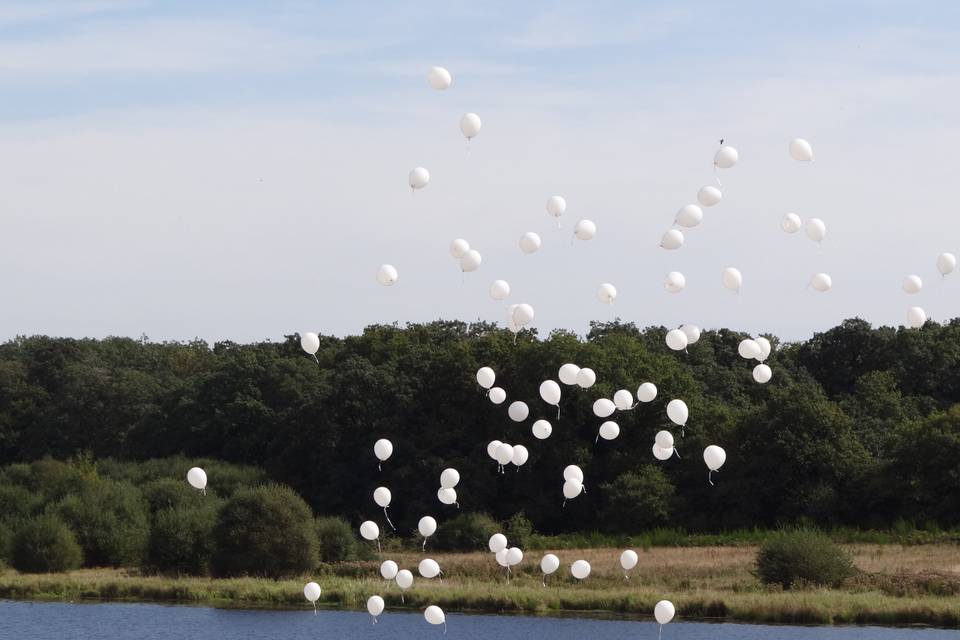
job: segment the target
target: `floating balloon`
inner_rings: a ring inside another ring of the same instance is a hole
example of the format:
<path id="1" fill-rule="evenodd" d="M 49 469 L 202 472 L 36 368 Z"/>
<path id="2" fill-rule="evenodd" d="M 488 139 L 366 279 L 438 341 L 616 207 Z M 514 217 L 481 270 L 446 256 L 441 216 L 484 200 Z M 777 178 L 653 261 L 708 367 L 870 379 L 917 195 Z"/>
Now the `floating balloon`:
<path id="1" fill-rule="evenodd" d="M 701 223 L 703 218 L 703 211 L 698 205 L 689 204 L 680 209 L 675 218 L 675 224 L 688 228 L 695 227 Z M 683 241 L 681 234 L 681 245 Z"/>
<path id="2" fill-rule="evenodd" d="M 468 141 L 477 135 L 480 131 L 482 124 L 481 120 L 476 113 L 469 112 L 462 116 L 459 123 L 461 131 Z"/>
<path id="3" fill-rule="evenodd" d="M 593 411 L 596 416 L 600 418 L 605 418 L 611 415 L 616 409 L 616 405 L 610 399 L 602 398 L 595 401 L 593 405 Z"/>
<path id="4" fill-rule="evenodd" d="M 488 397 L 491 402 L 497 405 L 501 404 L 505 401 L 506 397 L 506 391 L 499 387 L 494 387 L 489 390 Z"/>
<path id="5" fill-rule="evenodd" d="M 524 303 L 517 305 L 512 314 L 513 322 L 518 326 L 523 327 L 530 323 L 534 319 L 535 315 L 534 309 L 531 305 Z"/>
<path id="6" fill-rule="evenodd" d="M 686 349 L 688 343 L 688 339 L 685 333 L 679 329 L 673 329 L 668 331 L 665 338 L 667 346 L 672 350 L 678 351 Z"/>
<path id="7" fill-rule="evenodd" d="M 580 388 L 585 389 L 592 387 L 596 380 L 596 374 L 591 368 L 581 368 L 578 372 L 576 378 L 576 383 Z"/>
<path id="8" fill-rule="evenodd" d="M 563 487 L 563 494 L 566 499 L 575 499 L 582 491 L 582 483 L 574 479 L 565 480 Z"/>
<path id="9" fill-rule="evenodd" d="M 770 342 L 767 338 L 761 336 L 754 339 L 756 343 L 760 346 L 760 355 L 756 359 L 762 362 L 766 360 L 769 356 L 771 352 L 772 346 Z"/>
<path id="10" fill-rule="evenodd" d="M 516 422 L 521 422 L 527 419 L 529 415 L 529 409 L 526 403 L 521 401 L 513 401 L 508 408 L 508 415 L 510 419 Z"/>
<path id="11" fill-rule="evenodd" d="M 513 452 L 512 463 L 518 467 L 522 466 L 529 459 L 529 453 L 526 447 L 522 445 L 513 445 Z"/>
<path id="12" fill-rule="evenodd" d="M 754 367 L 752 374 L 755 381 L 761 384 L 767 383 L 772 377 L 772 370 L 768 365 L 760 363 Z"/>
<path id="13" fill-rule="evenodd" d="M 319 336 L 315 333 L 311 332 L 307 332 L 302 334 L 300 342 L 303 350 L 310 355 L 316 357 L 315 355 L 319 349 L 320 345 Z"/>
<path id="14" fill-rule="evenodd" d="M 563 365 L 559 368 L 558 375 L 560 381 L 564 384 L 571 386 L 577 384 L 577 376 L 581 369 L 576 364 L 568 363 Z"/>
<path id="15" fill-rule="evenodd" d="M 469 251 L 470 247 L 468 241 L 461 239 L 456 239 L 450 244 L 449 252 L 452 257 L 459 260 Z"/>
<path id="16" fill-rule="evenodd" d="M 539 392 L 542 399 L 548 404 L 554 406 L 558 406 L 561 398 L 561 390 L 559 384 L 552 380 L 547 380 L 540 384 Z"/>
<path id="17" fill-rule="evenodd" d="M 497 450 L 503 443 L 498 440 L 492 440 L 487 446 L 487 450 L 488 456 L 495 460 L 497 459 Z"/>
<path id="18" fill-rule="evenodd" d="M 636 395 L 638 400 L 643 403 L 647 403 L 653 401 L 657 395 L 657 388 L 652 382 L 644 382 L 638 387 Z"/>
<path id="19" fill-rule="evenodd" d="M 616 391 L 613 398 L 615 407 L 622 411 L 633 409 L 633 397 L 630 391 L 623 389 Z"/>
<path id="20" fill-rule="evenodd" d="M 653 448 L 653 454 L 655 458 L 661 461 L 665 461 L 672 457 L 674 452 L 673 448 L 668 449 L 660 447 L 654 443 Z"/>
<path id="21" fill-rule="evenodd" d="M 497 533 L 492 535 L 488 542 L 489 550 L 493 553 L 497 553 L 507 548 L 508 540 L 502 533 Z"/>
<path id="22" fill-rule="evenodd" d="M 512 547 L 507 550 L 506 558 L 507 566 L 516 566 L 522 562 L 523 555 L 522 550 L 516 547 Z"/>
<path id="23" fill-rule="evenodd" d="M 435 533 L 437 528 L 437 522 L 432 516 L 423 516 L 418 523 L 418 532 L 424 537 L 423 546 L 424 550 L 427 539 Z"/>
<path id="24" fill-rule="evenodd" d="M 666 408 L 667 416 L 671 421 L 679 426 L 685 426 L 689 416 L 689 411 L 685 401 L 678 399 L 672 399 L 668 404 Z"/>
<path id="25" fill-rule="evenodd" d="M 607 283 L 602 283 L 600 286 L 596 295 L 598 300 L 604 303 L 611 304 L 617 295 L 617 291 L 613 284 Z"/>
<path id="26" fill-rule="evenodd" d="M 907 325 L 912 328 L 921 328 L 926 323 L 927 317 L 925 312 L 922 308 L 914 306 L 908 309 L 907 318 Z"/>
<path id="27" fill-rule="evenodd" d="M 956 268 L 957 260 L 953 254 L 945 252 L 940 254 L 937 259 L 936 263 L 938 271 L 944 276 L 949 274 Z"/>
<path id="28" fill-rule="evenodd" d="M 546 209 L 549 215 L 553 217 L 558 218 L 564 214 L 566 207 L 566 201 L 562 196 L 556 195 L 551 197 L 547 200 Z"/>
<path id="29" fill-rule="evenodd" d="M 441 608 L 435 605 L 428 606 L 424 612 L 424 616 L 427 622 L 432 625 L 445 625 L 445 615 Z"/>
<path id="30" fill-rule="evenodd" d="M 508 549 L 504 548 L 495 554 L 495 558 L 498 564 L 503 567 L 508 568 L 510 567 L 507 561 L 507 557 Z"/>
<path id="31" fill-rule="evenodd" d="M 506 443 L 502 443 L 497 447 L 496 454 L 496 460 L 501 466 L 505 466 L 513 461 L 513 455 L 514 451 L 512 445 Z"/>
<path id="32" fill-rule="evenodd" d="M 441 487 L 437 493 L 438 500 L 445 505 L 453 505 L 457 503 L 457 494 L 455 489 L 446 487 Z"/>
<path id="33" fill-rule="evenodd" d="M 620 429 L 618 424 L 612 421 L 606 421 L 600 425 L 598 436 L 608 441 L 614 440 L 620 435 Z"/>
<path id="34" fill-rule="evenodd" d="M 701 334 L 700 328 L 695 325 L 684 324 L 678 329 L 686 335 L 688 346 L 694 344 L 699 341 Z"/>
<path id="35" fill-rule="evenodd" d="M 462 272 L 472 272 L 480 267 L 482 260 L 482 256 L 476 249 L 469 249 L 460 260 L 460 264 Z"/>
<path id="36" fill-rule="evenodd" d="M 673 450 L 675 443 L 673 436 L 669 431 L 661 430 L 655 436 L 655 444 L 662 449 Z"/>
<path id="37" fill-rule="evenodd" d="M 684 244 L 684 237 L 682 232 L 677 229 L 670 229 L 663 235 L 660 243 L 660 247 L 669 250 L 679 249 Z"/>
<path id="38" fill-rule="evenodd" d="M 790 155 L 794 160 L 801 161 L 813 161 L 813 153 L 811 145 L 805 139 L 799 138 L 794 138 L 789 145 L 789 151 Z"/>
<path id="39" fill-rule="evenodd" d="M 922 288 L 922 281 L 920 277 L 915 275 L 909 275 L 903 279 L 902 288 L 904 292 L 911 295 L 919 293 Z"/>
<path id="40" fill-rule="evenodd" d="M 632 550 L 624 550 L 620 557 L 620 564 L 624 571 L 625 578 L 629 578 L 627 572 L 636 567 L 639 558 L 636 552 Z"/>
<path id="41" fill-rule="evenodd" d="M 781 227 L 784 232 L 791 234 L 798 232 L 803 226 L 801 218 L 796 213 L 787 213 L 781 221 Z"/>
<path id="42" fill-rule="evenodd" d="M 388 507 L 390 504 L 392 499 L 392 495 L 389 489 L 385 487 L 377 487 L 373 493 L 373 498 L 375 502 L 379 507 L 384 508 Z"/>
<path id="43" fill-rule="evenodd" d="M 429 85 L 436 90 L 444 90 L 450 87 L 452 83 L 452 78 L 450 73 L 446 68 L 438 66 L 432 66 L 428 71 L 427 77 Z"/>
<path id="44" fill-rule="evenodd" d="M 486 366 L 479 368 L 476 374 L 476 380 L 480 386 L 486 389 L 490 389 L 494 384 L 496 376 L 494 370 L 489 367 Z"/>
<path id="45" fill-rule="evenodd" d="M 742 285 L 742 273 L 737 269 L 732 267 L 728 267 L 723 271 L 722 280 L 724 287 L 738 293 Z"/>
<path id="46" fill-rule="evenodd" d="M 390 458 L 393 452 L 393 446 L 390 440 L 384 439 L 378 439 L 374 445 L 374 452 L 379 462 L 383 462 Z"/>
<path id="47" fill-rule="evenodd" d="M 590 240 L 596 235 L 596 227 L 595 223 L 587 219 L 582 219 L 576 223 L 574 233 L 577 238 L 581 240 Z"/>
<path id="48" fill-rule="evenodd" d="M 380 266 L 376 276 L 377 282 L 384 286 L 391 286 L 398 281 L 398 274 L 397 270 L 393 265 L 385 264 Z"/>
<path id="49" fill-rule="evenodd" d="M 563 472 L 563 476 L 565 481 L 570 480 L 575 480 L 582 484 L 584 479 L 584 475 L 582 471 L 579 466 L 575 465 L 568 465 Z"/>
<path id="50" fill-rule="evenodd" d="M 722 199 L 722 192 L 716 186 L 707 185 L 699 189 L 697 196 L 698 202 L 702 205 L 708 207 L 718 204 Z"/>
<path id="51" fill-rule="evenodd" d="M 654 614 L 656 621 L 661 625 L 668 624 L 675 617 L 675 607 L 669 600 L 662 600 L 655 605 Z"/>
<path id="52" fill-rule="evenodd" d="M 679 293 L 685 286 L 686 281 L 684 276 L 681 272 L 672 271 L 667 274 L 664 284 L 664 288 L 671 293 Z"/>
<path id="53" fill-rule="evenodd" d="M 708 480 L 712 486 L 712 478 L 711 480 L 712 473 L 718 471 L 724 464 L 726 457 L 725 451 L 720 447 L 716 445 L 710 445 L 705 448 L 703 455 L 704 460 L 709 471 L 708 476 Z"/>
<path id="54" fill-rule="evenodd" d="M 385 560 L 380 567 L 380 572 L 382 577 L 387 580 L 393 580 L 397 576 L 399 569 L 397 563 L 391 560 Z"/>
<path id="55" fill-rule="evenodd" d="M 314 605 L 316 615 L 316 601 L 320 598 L 322 591 L 321 587 L 315 582 L 309 582 L 304 587 L 303 592 L 306 599 Z"/>
<path id="56" fill-rule="evenodd" d="M 738 162 L 738 152 L 733 146 L 723 146 L 715 153 L 714 164 L 717 168 L 726 169 L 731 168 Z"/>
<path id="57" fill-rule="evenodd" d="M 832 279 L 827 273 L 817 273 L 811 278 L 810 285 L 813 289 L 819 292 L 826 292 L 830 290 L 832 286 Z"/>
<path id="58" fill-rule="evenodd" d="M 446 468 L 441 472 L 440 481 L 441 487 L 446 488 L 453 488 L 457 486 L 460 480 L 460 474 L 455 468 Z"/>
<path id="59" fill-rule="evenodd" d="M 533 232 L 526 232 L 521 237 L 519 243 L 520 248 L 523 253 L 530 254 L 539 250 L 541 246 L 541 239 L 539 235 Z"/>
<path id="60" fill-rule="evenodd" d="M 424 188 L 429 183 L 430 177 L 429 171 L 423 167 L 416 167 L 408 173 L 408 183 L 412 190 L 416 190 Z"/>
<path id="61" fill-rule="evenodd" d="M 506 299 L 509 295 L 511 290 L 509 283 L 503 280 L 495 280 L 491 285 L 489 291 L 491 297 L 495 300 L 500 301 Z"/>
<path id="62" fill-rule="evenodd" d="M 545 586 L 545 577 L 552 574 L 557 571 L 560 565 L 560 560 L 555 554 L 545 554 L 540 562 L 541 571 L 544 573 L 543 585 Z"/>
<path id="63" fill-rule="evenodd" d="M 376 540 L 378 544 L 378 551 L 380 547 L 379 542 L 379 526 L 374 522 L 369 520 L 362 523 L 360 527 L 360 533 L 363 538 L 369 541 L 373 541 Z"/>
<path id="64" fill-rule="evenodd" d="M 207 485 L 207 476 L 204 470 L 198 467 L 194 467 L 188 470 L 187 477 L 188 483 L 194 488 L 200 490 L 205 494 L 205 488 Z"/>
<path id="65" fill-rule="evenodd" d="M 414 578 L 412 572 L 406 569 L 401 569 L 396 576 L 395 581 L 402 590 L 406 590 L 413 586 Z"/>
<path id="66" fill-rule="evenodd" d="M 549 438 L 552 433 L 552 426 L 547 420 L 539 419 L 532 424 L 532 434 L 538 439 L 543 440 Z"/>
<path id="67" fill-rule="evenodd" d="M 585 560 L 576 560 L 571 566 L 571 573 L 573 577 L 579 580 L 587 579 L 591 571 L 591 565 Z"/>
<path id="68" fill-rule="evenodd" d="M 812 218 L 805 224 L 805 232 L 808 238 L 819 243 L 823 241 L 827 233 L 826 225 L 820 218 Z"/>
<path id="69" fill-rule="evenodd" d="M 419 562 L 418 567 L 418 571 L 421 576 L 425 578 L 430 579 L 437 577 L 441 573 L 439 564 L 434 559 L 426 558 Z"/>
<path id="70" fill-rule="evenodd" d="M 376 622 L 377 617 L 383 613 L 385 607 L 385 603 L 382 597 L 378 595 L 374 595 L 368 598 L 366 606 L 369 614 L 374 617 L 374 621 Z"/>
<path id="71" fill-rule="evenodd" d="M 741 357 L 745 359 L 757 359 L 761 355 L 762 350 L 759 344 L 754 340 L 748 338 L 741 341 L 738 346 L 738 352 Z"/>

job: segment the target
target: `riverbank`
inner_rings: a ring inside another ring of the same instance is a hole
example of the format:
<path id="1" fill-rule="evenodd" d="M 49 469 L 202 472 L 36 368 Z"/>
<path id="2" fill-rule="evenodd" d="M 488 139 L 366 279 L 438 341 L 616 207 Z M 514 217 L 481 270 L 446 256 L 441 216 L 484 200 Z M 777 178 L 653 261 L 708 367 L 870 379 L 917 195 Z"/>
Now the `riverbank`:
<path id="1" fill-rule="evenodd" d="M 960 547 L 953 545 L 894 546 L 890 545 L 850 545 L 860 575 L 840 589 L 775 590 L 761 586 L 751 573 L 755 547 L 656 548 L 640 552 L 640 562 L 626 581 L 618 565 L 619 549 L 601 549 L 558 551 L 563 566 L 542 585 L 538 563 L 541 553 L 529 554 L 509 581 L 489 553 L 456 554 L 426 553 L 440 563 L 444 581 L 416 578 L 415 585 L 402 596 L 396 584 L 379 578 L 379 562 L 344 563 L 326 566 L 312 576 L 280 581 L 249 578 L 223 579 L 142 575 L 134 571 L 98 569 L 46 575 L 18 574 L 10 570 L 0 574 L 0 598 L 44 600 L 112 600 L 206 604 L 223 607 L 308 608 L 301 591 L 308 578 L 318 581 L 323 589 L 320 606 L 362 609 L 369 595 L 381 594 L 389 607 L 417 609 L 434 603 L 449 611 L 542 614 L 626 615 L 649 619 L 655 603 L 664 597 L 675 602 L 680 619 L 778 623 L 960 626 Z M 584 558 L 592 564 L 591 577 L 580 583 L 569 577 L 569 563 Z M 401 553 L 388 556 L 415 573 L 422 554 Z"/>

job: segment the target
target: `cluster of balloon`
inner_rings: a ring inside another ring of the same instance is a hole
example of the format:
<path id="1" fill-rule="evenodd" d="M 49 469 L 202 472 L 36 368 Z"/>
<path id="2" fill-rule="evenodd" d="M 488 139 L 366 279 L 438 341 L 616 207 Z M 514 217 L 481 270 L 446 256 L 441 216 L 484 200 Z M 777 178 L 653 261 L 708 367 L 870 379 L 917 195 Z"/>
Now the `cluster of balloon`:
<path id="1" fill-rule="evenodd" d="M 568 465 L 563 472 L 564 483 L 562 489 L 564 499 L 563 506 L 565 507 L 566 501 L 575 498 L 585 491 L 584 482 L 584 474 L 578 465 Z"/>
<path id="2" fill-rule="evenodd" d="M 524 254 L 529 254 L 536 253 L 540 248 L 542 243 L 541 238 L 536 232 L 525 232 L 521 237 L 519 241 L 519 247 Z"/>
<path id="3" fill-rule="evenodd" d="M 313 604 L 315 612 L 317 616 L 317 609 L 316 604 L 320 597 L 322 592 L 321 587 L 315 582 L 308 582 L 303 589 L 304 596 L 309 602 Z"/>
<path id="4" fill-rule="evenodd" d="M 760 363 L 754 367 L 752 374 L 754 379 L 757 383 L 764 384 L 770 381 L 772 377 L 772 371 L 765 361 L 769 356 L 771 352 L 772 346 L 768 339 L 762 336 L 752 339 L 748 338 L 741 341 L 738 346 L 738 354 L 743 358 L 749 360 L 756 360 Z"/>
<path id="5" fill-rule="evenodd" d="M 560 219 L 564 213 L 566 208 L 566 200 L 561 196 L 556 195 L 549 197 L 546 203 L 546 210 L 549 215 L 557 220 L 557 229 L 561 227 Z"/>
<path id="6" fill-rule="evenodd" d="M 718 472 L 723 465 L 726 459 L 726 454 L 724 449 L 716 445 L 710 445 L 705 448 L 703 455 L 704 460 L 708 469 L 708 482 L 713 486 L 712 477 L 712 472 Z"/>
<path id="7" fill-rule="evenodd" d="M 443 572 L 442 572 L 438 563 L 434 559 L 426 558 L 421 560 L 418 566 L 418 571 L 423 578 L 432 579 L 441 576 Z M 442 582 L 442 576 L 439 581 Z"/>
<path id="8" fill-rule="evenodd" d="M 508 539 L 501 533 L 496 533 L 491 536 L 488 542 L 488 547 L 491 553 L 493 553 L 498 564 L 506 569 L 508 577 L 512 574 L 511 567 L 519 565 L 522 562 L 523 556 L 522 550 L 517 547 L 508 547 Z"/>
<path id="9" fill-rule="evenodd" d="M 471 248 L 469 243 L 466 239 L 459 238 L 452 241 L 449 248 L 449 253 L 454 259 L 458 260 L 463 273 L 475 271 L 480 267 L 482 261 L 482 257 L 479 251 Z M 509 286 L 507 292 L 509 294 Z"/>
<path id="10" fill-rule="evenodd" d="M 457 493 L 455 488 L 459 482 L 460 478 L 459 472 L 455 469 L 451 468 L 447 468 L 441 472 L 440 481 L 440 488 L 437 493 L 438 499 L 443 505 L 455 505 L 459 510 L 459 505 L 457 501 Z"/>
<path id="11" fill-rule="evenodd" d="M 654 612 L 654 616 L 657 622 L 660 626 L 658 633 L 658 638 L 661 637 L 663 625 L 667 624 L 672 621 L 675 615 L 675 608 L 672 602 L 665 600 L 661 600 L 655 605 Z"/>
<path id="12" fill-rule="evenodd" d="M 445 615 L 442 609 L 435 605 L 429 605 L 424 612 L 424 616 L 427 622 L 432 625 L 444 625 L 444 633 L 445 635 L 447 630 L 446 628 Z"/>
<path id="13" fill-rule="evenodd" d="M 543 574 L 542 583 L 543 587 L 546 587 L 545 580 L 547 576 L 552 574 L 557 571 L 560 565 L 560 559 L 554 554 L 549 553 L 544 555 L 540 562 L 541 570 Z"/>
<path id="14" fill-rule="evenodd" d="M 553 380 L 547 380 L 542 382 L 539 388 L 539 393 L 544 402 L 557 408 L 557 419 L 560 419 L 560 409 L 561 389 L 558 383 Z"/>
<path id="15" fill-rule="evenodd" d="M 374 451 L 375 455 L 378 460 L 378 470 L 382 471 L 382 463 L 389 459 L 393 452 L 393 446 L 390 440 L 381 438 L 376 441 L 374 445 Z"/>
<path id="16" fill-rule="evenodd" d="M 673 399 L 666 405 L 666 412 L 669 420 L 678 426 L 681 426 L 681 436 L 684 437 L 685 433 L 685 426 L 689 417 L 689 411 L 688 407 L 684 401 L 680 399 Z"/>
<path id="17" fill-rule="evenodd" d="M 382 597 L 378 595 L 374 595 L 367 599 L 367 608 L 368 612 L 373 618 L 373 624 L 377 624 L 378 618 L 383 612 L 385 608 L 385 603 Z"/>
<path id="18" fill-rule="evenodd" d="M 319 336 L 315 333 L 311 332 L 306 332 L 301 335 L 300 343 L 303 350 L 308 354 L 314 357 L 315 361 L 319 364 L 316 354 L 319 350 L 320 344 Z"/>
<path id="19" fill-rule="evenodd" d="M 667 332 L 665 336 L 665 342 L 670 349 L 676 351 L 682 351 L 699 341 L 701 334 L 700 328 L 695 325 L 684 324 L 677 329 L 673 329 Z"/>
<path id="20" fill-rule="evenodd" d="M 675 455 L 679 458 L 679 454 L 675 448 L 675 443 L 673 435 L 669 431 L 661 430 L 655 436 L 655 441 L 653 447 L 653 454 L 656 459 L 661 461 L 665 461 Z"/>
<path id="21" fill-rule="evenodd" d="M 361 523 L 360 530 L 361 537 L 369 541 L 376 541 L 377 543 L 378 553 L 382 551 L 379 539 L 379 527 L 375 522 L 368 520 Z"/>
<path id="22" fill-rule="evenodd" d="M 572 563 L 570 569 L 571 575 L 578 580 L 583 580 L 587 578 L 591 571 L 591 565 L 585 560 L 580 559 Z"/>
<path id="23" fill-rule="evenodd" d="M 387 488 L 382 486 L 376 488 L 373 493 L 373 498 L 376 504 L 383 509 L 385 517 L 389 526 L 396 531 L 387 511 L 392 499 L 392 492 Z"/>
<path id="24" fill-rule="evenodd" d="M 423 538 L 422 550 L 425 550 L 427 539 L 435 533 L 437 529 L 437 521 L 431 516 L 423 516 L 418 523 L 418 531 Z"/>
<path id="25" fill-rule="evenodd" d="M 412 587 L 414 579 L 411 571 L 405 569 L 400 570 L 396 562 L 392 560 L 385 560 L 380 567 L 381 576 L 386 580 L 393 580 L 401 590 L 401 598 L 404 603 L 404 592 L 408 589 Z"/>
<path id="26" fill-rule="evenodd" d="M 207 476 L 205 471 L 201 468 L 197 467 L 193 467 L 187 471 L 187 482 L 194 488 L 201 491 L 205 496 L 205 489 L 207 485 Z"/>
<path id="27" fill-rule="evenodd" d="M 951 253 L 945 252 L 938 255 L 936 262 L 936 266 L 938 271 L 944 278 L 955 270 L 957 263 L 957 258 Z M 908 309 L 907 314 L 907 326 L 911 328 L 922 328 L 927 320 L 927 314 L 920 306 L 913 306 Z M 902 281 L 902 288 L 904 292 L 910 295 L 918 294 L 922 288 L 922 281 L 920 277 L 916 275 L 909 275 Z"/>
<path id="28" fill-rule="evenodd" d="M 514 340 L 517 333 L 526 326 L 531 323 L 535 315 L 534 309 L 530 304 L 524 303 L 509 305 L 506 310 L 507 327 L 514 335 Z"/>
<path id="29" fill-rule="evenodd" d="M 519 467 L 526 463 L 529 457 L 529 452 L 525 446 L 521 445 L 512 445 L 498 440 L 494 440 L 489 443 L 487 447 L 488 456 L 492 458 L 498 465 L 498 470 L 501 474 L 505 472 L 504 467 L 509 464 L 515 464 L 519 473 Z"/>
<path id="30" fill-rule="evenodd" d="M 379 267 L 376 277 L 378 283 L 384 286 L 391 286 L 397 282 L 398 278 L 398 271 L 393 265 L 385 264 Z"/>
<path id="31" fill-rule="evenodd" d="M 617 291 L 614 285 L 610 283 L 602 283 L 599 288 L 597 294 L 597 298 L 601 303 L 612 304 L 617 295 Z"/>
<path id="32" fill-rule="evenodd" d="M 620 564 L 624 572 L 625 579 L 629 580 L 629 576 L 628 572 L 634 568 L 635 568 L 638 563 L 638 555 L 635 551 L 627 549 L 623 551 L 620 557 Z"/>

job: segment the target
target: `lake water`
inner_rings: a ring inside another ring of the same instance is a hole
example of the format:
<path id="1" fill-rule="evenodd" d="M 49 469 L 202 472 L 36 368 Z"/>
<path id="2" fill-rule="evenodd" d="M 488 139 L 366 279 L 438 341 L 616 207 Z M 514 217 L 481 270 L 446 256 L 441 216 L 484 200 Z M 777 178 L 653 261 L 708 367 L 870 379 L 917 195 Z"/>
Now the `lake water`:
<path id="1" fill-rule="evenodd" d="M 375 626 L 366 612 L 322 611 L 316 617 L 313 612 L 236 610 L 148 604 L 97 603 L 93 604 L 44 603 L 0 601 L 0 638 L 12 640 L 308 640 L 327 639 L 400 640 L 637 640 L 657 638 L 658 626 L 652 622 L 536 617 L 447 614 L 447 636 L 442 628 L 428 625 L 421 614 L 386 611 Z M 677 622 L 663 627 L 663 640 L 945 640 L 956 640 L 960 635 L 956 630 L 922 629 L 897 629 L 870 627 L 807 627 Z"/>

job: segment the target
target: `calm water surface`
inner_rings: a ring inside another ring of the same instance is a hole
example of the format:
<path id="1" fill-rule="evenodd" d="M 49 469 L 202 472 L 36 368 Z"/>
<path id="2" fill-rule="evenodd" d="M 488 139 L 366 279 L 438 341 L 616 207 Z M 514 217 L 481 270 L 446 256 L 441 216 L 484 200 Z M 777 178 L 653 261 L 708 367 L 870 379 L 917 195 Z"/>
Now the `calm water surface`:
<path id="1" fill-rule="evenodd" d="M 313 640 L 320 638 L 379 640 L 623 640 L 656 639 L 658 629 L 656 623 L 583 619 L 447 614 L 447 636 L 442 628 L 428 625 L 420 614 L 387 611 L 374 626 L 370 616 L 363 612 L 322 611 L 316 616 L 311 612 L 233 610 L 182 606 L 107 603 L 99 604 L 39 603 L 0 601 L 0 638 L 14 640 Z M 960 634 L 955 630 L 919 629 L 893 629 L 870 627 L 806 627 L 695 623 L 673 623 L 663 628 L 662 640 L 958 640 Z"/>

